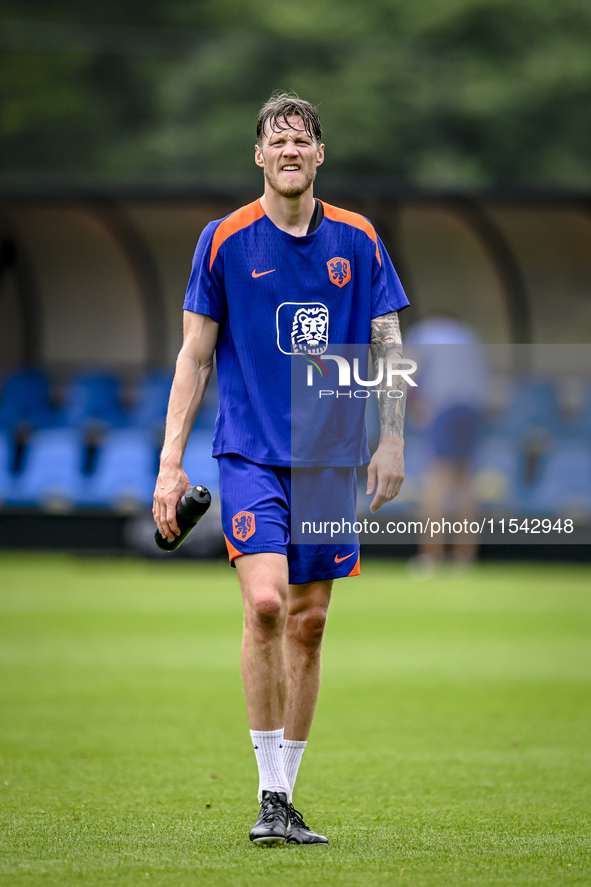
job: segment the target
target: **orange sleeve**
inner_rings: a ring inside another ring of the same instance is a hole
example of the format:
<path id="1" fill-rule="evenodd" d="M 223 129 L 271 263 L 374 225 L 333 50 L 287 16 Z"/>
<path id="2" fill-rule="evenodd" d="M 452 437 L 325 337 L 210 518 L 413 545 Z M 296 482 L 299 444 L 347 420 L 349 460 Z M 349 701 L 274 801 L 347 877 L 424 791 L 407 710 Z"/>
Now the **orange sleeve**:
<path id="1" fill-rule="evenodd" d="M 329 219 L 347 224 L 362 230 L 375 243 L 376 251 L 376 257 L 381 266 L 381 259 L 378 242 L 377 235 L 373 226 L 369 221 L 359 214 L 336 207 L 330 205 L 322 202 L 325 216 Z"/>
<path id="2" fill-rule="evenodd" d="M 219 249 L 223 244 L 231 235 L 248 226 L 264 216 L 264 212 L 259 199 L 252 203 L 240 208 L 230 215 L 219 224 L 216 230 L 212 241 L 210 262 L 209 269 L 211 270 Z"/>

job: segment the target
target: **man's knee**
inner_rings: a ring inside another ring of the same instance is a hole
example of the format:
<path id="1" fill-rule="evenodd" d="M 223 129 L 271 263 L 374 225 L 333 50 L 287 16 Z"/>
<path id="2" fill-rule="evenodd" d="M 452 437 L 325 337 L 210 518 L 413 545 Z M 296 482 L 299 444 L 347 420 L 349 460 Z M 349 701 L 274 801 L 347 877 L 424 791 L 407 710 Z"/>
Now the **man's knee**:
<path id="1" fill-rule="evenodd" d="M 289 616 L 288 630 L 293 638 L 305 647 L 312 651 L 317 649 L 321 645 L 325 629 L 327 614 L 327 609 L 325 606 L 315 605 Z"/>
<path id="2" fill-rule="evenodd" d="M 245 616 L 247 623 L 250 622 L 267 631 L 276 631 L 282 628 L 285 622 L 287 615 L 286 603 L 278 592 L 273 590 L 262 590 L 252 595 L 245 609 Z"/>
<path id="3" fill-rule="evenodd" d="M 237 567 L 244 604 L 245 619 L 246 627 L 271 633 L 283 630 L 287 616 L 288 574 L 286 556 L 273 553 L 259 553 L 237 558 Z"/>

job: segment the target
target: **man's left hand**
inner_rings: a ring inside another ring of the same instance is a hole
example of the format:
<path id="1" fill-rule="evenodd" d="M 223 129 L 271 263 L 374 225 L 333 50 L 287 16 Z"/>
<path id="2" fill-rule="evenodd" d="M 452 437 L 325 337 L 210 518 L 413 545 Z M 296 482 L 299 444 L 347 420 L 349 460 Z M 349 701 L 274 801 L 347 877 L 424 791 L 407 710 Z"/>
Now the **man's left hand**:
<path id="1" fill-rule="evenodd" d="M 380 443 L 370 462 L 368 469 L 367 495 L 371 495 L 375 490 L 375 494 L 369 510 L 374 513 L 383 505 L 393 499 L 399 492 L 404 479 L 404 468 L 403 441 L 398 438 L 391 438 Z"/>

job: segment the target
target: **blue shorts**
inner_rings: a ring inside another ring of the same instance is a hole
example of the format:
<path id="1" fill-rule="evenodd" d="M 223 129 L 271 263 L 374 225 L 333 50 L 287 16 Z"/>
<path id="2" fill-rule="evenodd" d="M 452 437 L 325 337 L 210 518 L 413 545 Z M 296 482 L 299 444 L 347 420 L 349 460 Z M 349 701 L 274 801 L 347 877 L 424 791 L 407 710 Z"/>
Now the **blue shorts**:
<path id="1" fill-rule="evenodd" d="M 465 405 L 460 405 L 447 409 L 434 420 L 431 429 L 431 439 L 434 451 L 440 457 L 456 460 L 466 460 L 472 455 L 481 434 L 484 421 L 481 415 L 475 408 Z"/>
<path id="2" fill-rule="evenodd" d="M 311 527 L 326 526 L 335 516 L 352 525 L 356 519 L 356 472 L 354 468 L 322 468 L 296 469 L 255 464 L 237 455 L 218 456 L 222 523 L 230 560 L 245 554 L 272 552 L 287 555 L 290 585 L 359 575 L 359 537 L 353 532 L 335 533 L 334 541 L 326 542 L 327 534 L 322 535 L 323 542 L 318 544 L 292 544 L 292 508 L 296 509 L 298 526 L 302 516 Z"/>

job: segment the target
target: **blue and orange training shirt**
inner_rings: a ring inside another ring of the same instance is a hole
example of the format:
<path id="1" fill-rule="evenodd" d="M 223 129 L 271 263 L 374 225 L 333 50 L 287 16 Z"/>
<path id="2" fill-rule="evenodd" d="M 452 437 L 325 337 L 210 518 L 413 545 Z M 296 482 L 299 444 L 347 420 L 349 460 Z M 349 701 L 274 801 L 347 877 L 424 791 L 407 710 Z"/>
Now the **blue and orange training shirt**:
<path id="1" fill-rule="evenodd" d="M 213 456 L 234 453 L 260 464 L 283 466 L 359 466 L 370 459 L 364 425 L 364 400 L 341 390 L 338 422 L 328 407 L 331 395 L 319 396 L 319 386 L 333 392 L 333 405 L 337 403 L 338 375 L 336 361 L 325 361 L 323 379 L 310 388 L 309 366 L 322 362 L 322 355 L 348 343 L 368 347 L 372 318 L 400 309 L 409 304 L 392 264 L 372 225 L 363 216 L 323 203 L 324 216 L 317 230 L 300 238 L 280 230 L 266 217 L 259 199 L 224 218 L 210 223 L 204 230 L 197 245 L 184 305 L 185 309 L 207 315 L 220 324 L 216 355 L 221 406 L 214 431 Z"/>

